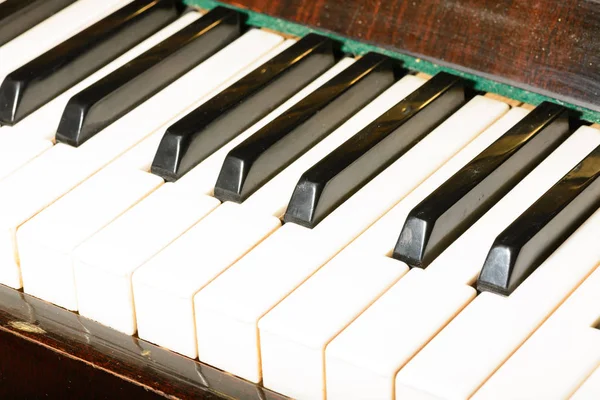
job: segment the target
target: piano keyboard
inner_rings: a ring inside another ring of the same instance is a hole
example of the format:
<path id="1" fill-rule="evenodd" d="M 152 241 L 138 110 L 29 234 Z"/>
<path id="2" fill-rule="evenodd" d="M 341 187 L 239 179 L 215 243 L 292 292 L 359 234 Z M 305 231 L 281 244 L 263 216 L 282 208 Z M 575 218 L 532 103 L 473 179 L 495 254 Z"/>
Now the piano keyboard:
<path id="1" fill-rule="evenodd" d="M 0 283 L 73 312 L 113 329 L 223 370 L 288 397 L 303 399 L 595 399 L 600 397 L 600 271 L 600 129 L 576 118 L 566 107 L 547 102 L 534 107 L 472 90 L 464 79 L 443 71 L 432 77 L 405 70 L 398 61 L 372 52 L 360 57 L 342 53 L 340 43 L 317 34 L 292 39 L 246 25 L 240 12 L 219 7 L 207 12 L 185 8 L 175 0 L 0 1 Z"/>

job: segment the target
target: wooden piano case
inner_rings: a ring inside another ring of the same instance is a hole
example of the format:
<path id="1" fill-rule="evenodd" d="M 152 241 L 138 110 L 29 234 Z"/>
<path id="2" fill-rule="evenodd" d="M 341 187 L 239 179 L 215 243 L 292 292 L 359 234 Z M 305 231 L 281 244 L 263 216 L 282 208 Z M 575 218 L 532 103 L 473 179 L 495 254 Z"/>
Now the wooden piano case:
<path id="1" fill-rule="evenodd" d="M 299 36 L 314 30 L 344 41 L 345 50 L 359 54 L 373 49 L 402 59 L 406 67 L 428 73 L 449 70 L 470 80 L 476 89 L 493 92 L 533 104 L 549 99 L 569 106 L 585 120 L 600 123 L 600 4 L 594 0 L 537 1 L 515 0 L 227 0 L 225 5 L 248 13 L 248 23 Z M 0 285 L 0 399 L 21 398 L 203 398 L 279 399 L 284 397 L 232 375 L 129 336 L 118 333 L 63 309 Z M 188 5 L 209 9 L 220 3 L 211 0 L 187 0 Z"/>

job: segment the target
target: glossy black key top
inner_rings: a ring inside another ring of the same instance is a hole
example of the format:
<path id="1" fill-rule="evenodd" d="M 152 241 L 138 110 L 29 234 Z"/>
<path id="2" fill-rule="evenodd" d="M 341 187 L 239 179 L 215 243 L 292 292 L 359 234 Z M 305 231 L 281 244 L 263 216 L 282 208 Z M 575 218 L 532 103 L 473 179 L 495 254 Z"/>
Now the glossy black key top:
<path id="1" fill-rule="evenodd" d="M 587 219 L 600 207 L 600 145 L 551 188 L 512 223 L 496 238 L 487 257 L 477 282 L 477 288 L 481 291 L 491 291 L 508 296 L 521 283 L 549 256 Z"/>
<path id="2" fill-rule="evenodd" d="M 341 55 L 337 49 L 338 44 L 330 39 L 314 34 L 310 34 L 233 84 L 168 128 L 160 143 L 152 165 L 151 172 L 169 181 L 175 181 L 219 148 L 269 113 L 333 65 Z"/>
<path id="3" fill-rule="evenodd" d="M 340 146 L 303 174 L 295 188 L 284 217 L 284 222 L 293 222 L 306 227 L 312 228 L 368 182 L 410 149 L 465 102 L 463 81 L 459 78 L 446 73 L 439 73 Z"/>
<path id="4" fill-rule="evenodd" d="M 280 172 L 313 146 L 332 132 L 394 82 L 394 66 L 392 60 L 379 54 L 369 53 L 323 85 L 273 121 L 230 151 L 225 160 L 216 184 L 214 194 L 220 201 L 229 201 L 242 202 L 271 178 Z"/>
<path id="5" fill-rule="evenodd" d="M 177 18 L 181 10 L 181 5 L 175 0 L 136 0 L 12 72 L 6 77 L 0 88 L 0 122 L 10 125 L 14 124 L 52 99 L 108 63 Z"/>
<path id="6" fill-rule="evenodd" d="M 67 6 L 75 2 L 75 0 L 6 0 L 0 4 L 0 46 L 13 39 L 23 33 Z"/>
<path id="7" fill-rule="evenodd" d="M 78 146 L 193 68 L 240 36 L 243 30 L 242 15 L 236 11 L 218 7 L 128 63 L 77 94 L 70 99 L 63 113 L 56 134 L 56 141 Z"/>
<path id="8" fill-rule="evenodd" d="M 508 131 L 433 192 L 409 213 L 398 239 L 393 256 L 411 266 L 424 268 L 428 265 L 532 170 L 561 143 L 569 136 L 570 132 L 567 111 L 564 107 L 550 103 L 542 103 Z"/>

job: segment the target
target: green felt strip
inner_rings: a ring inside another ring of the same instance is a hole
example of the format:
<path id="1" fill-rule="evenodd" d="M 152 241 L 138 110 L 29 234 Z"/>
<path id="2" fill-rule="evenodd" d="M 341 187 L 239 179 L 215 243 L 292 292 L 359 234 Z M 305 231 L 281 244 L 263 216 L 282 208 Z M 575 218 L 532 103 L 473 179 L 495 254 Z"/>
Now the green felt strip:
<path id="1" fill-rule="evenodd" d="M 209 10 L 219 5 L 238 10 L 248 15 L 247 23 L 253 26 L 262 27 L 293 36 L 301 37 L 311 32 L 315 32 L 339 41 L 343 43 L 343 50 L 351 54 L 361 55 L 371 51 L 377 52 L 403 61 L 403 67 L 433 75 L 440 71 L 445 71 L 465 78 L 473 82 L 476 90 L 494 93 L 526 103 L 536 105 L 544 101 L 549 101 L 566 106 L 581 113 L 581 118 L 587 121 L 600 123 L 600 112 L 591 110 L 556 99 L 479 76 L 440 65 L 404 54 L 368 44 L 349 39 L 333 33 L 316 29 L 242 8 L 212 0 L 184 0 L 189 5 Z"/>

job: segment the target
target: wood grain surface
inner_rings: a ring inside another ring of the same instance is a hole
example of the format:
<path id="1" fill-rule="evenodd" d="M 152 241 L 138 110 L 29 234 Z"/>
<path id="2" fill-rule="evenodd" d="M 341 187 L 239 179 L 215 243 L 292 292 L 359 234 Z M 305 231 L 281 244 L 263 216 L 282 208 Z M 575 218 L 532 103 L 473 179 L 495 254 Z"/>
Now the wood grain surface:
<path id="1" fill-rule="evenodd" d="M 350 38 L 406 53 L 444 65 L 492 79 L 598 111 L 600 111 L 600 1 L 593 0 L 368 0 L 223 0 L 227 3 L 313 27 L 328 30 Z"/>

